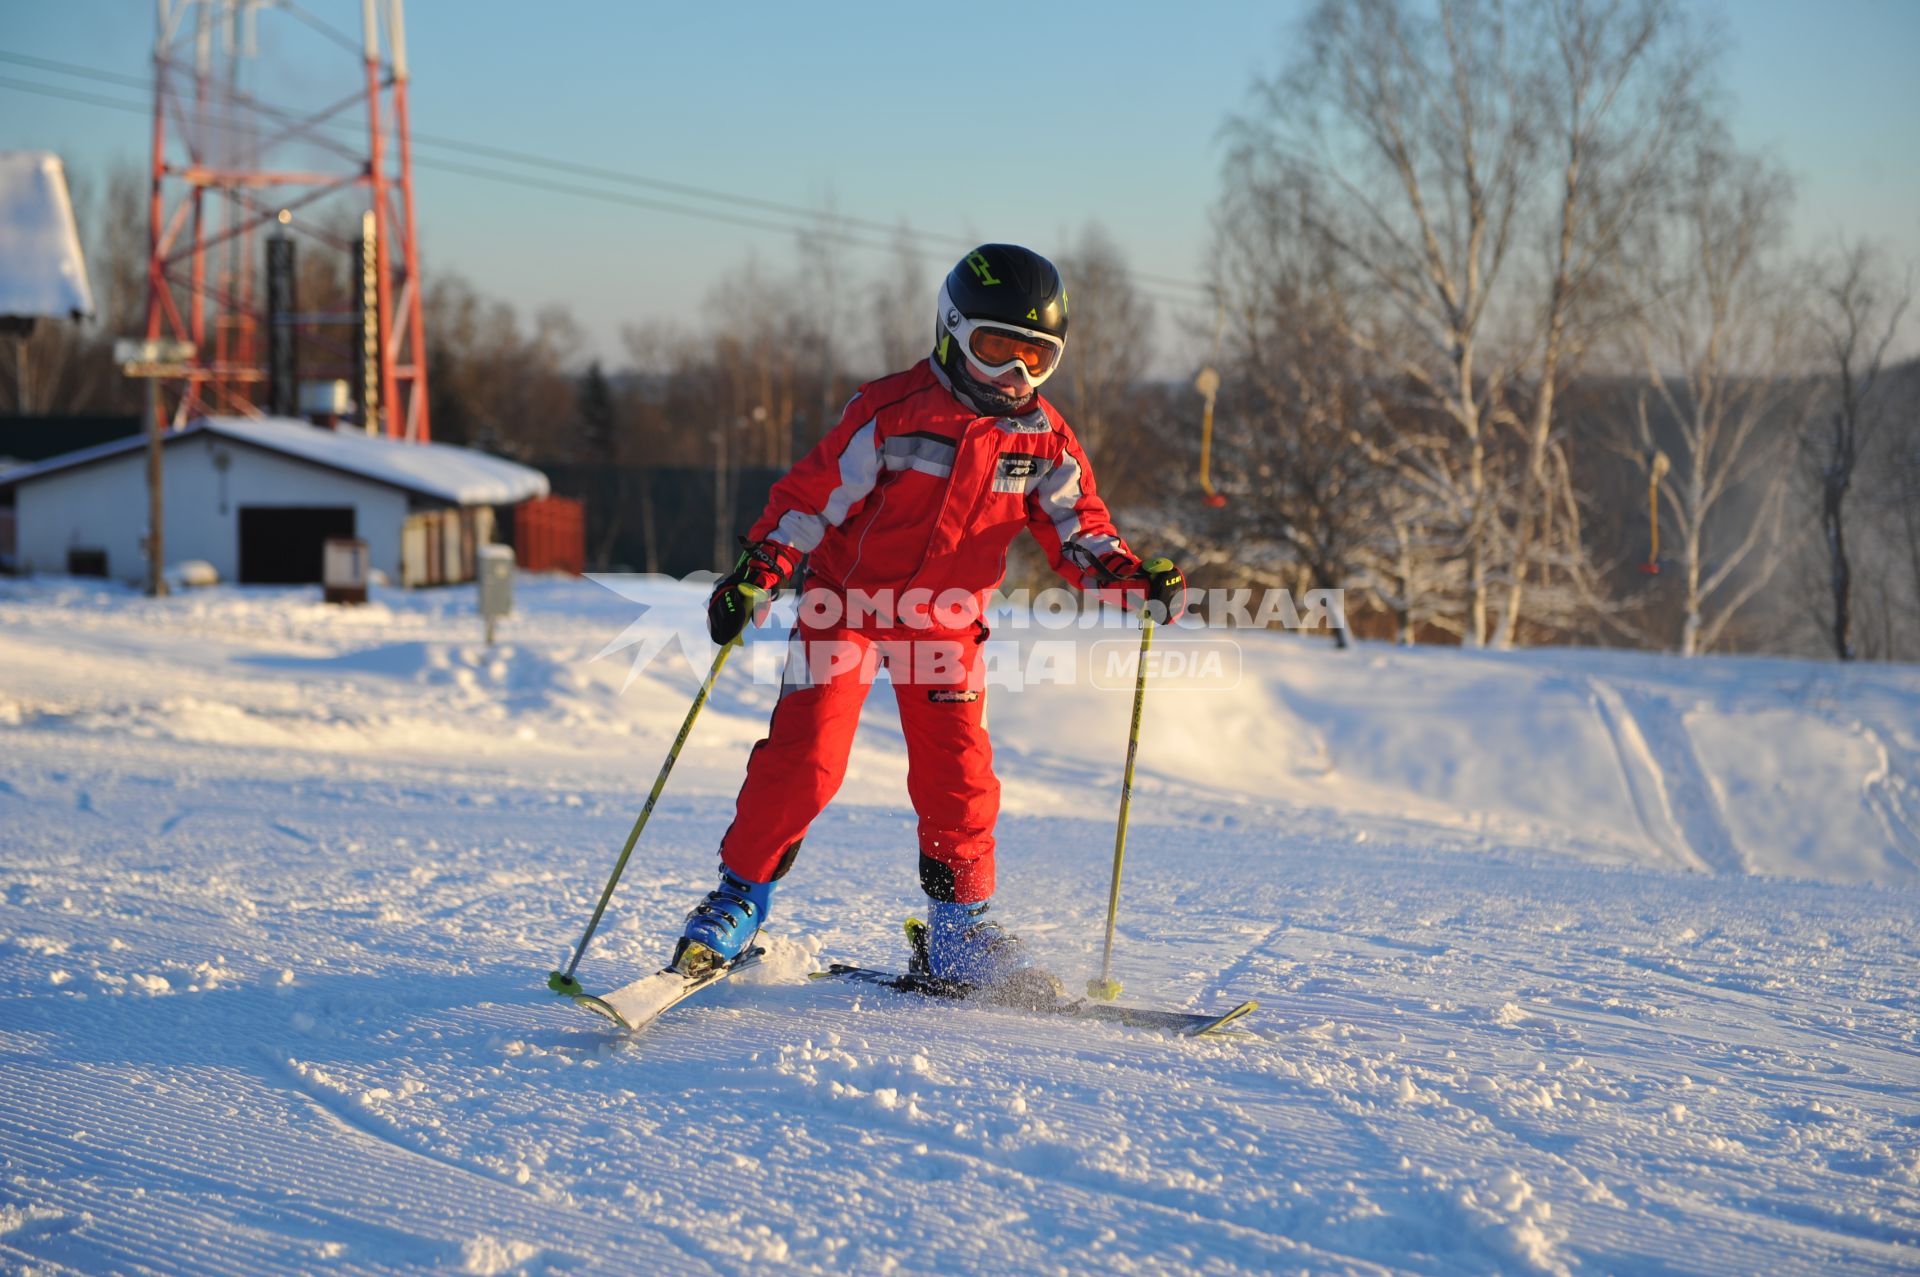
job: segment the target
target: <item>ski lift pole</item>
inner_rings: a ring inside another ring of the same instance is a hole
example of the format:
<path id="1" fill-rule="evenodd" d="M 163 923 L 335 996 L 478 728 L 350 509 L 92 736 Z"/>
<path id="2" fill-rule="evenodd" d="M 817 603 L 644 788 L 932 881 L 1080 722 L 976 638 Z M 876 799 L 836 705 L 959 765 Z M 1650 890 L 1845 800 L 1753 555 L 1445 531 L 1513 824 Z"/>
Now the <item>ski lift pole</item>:
<path id="1" fill-rule="evenodd" d="M 1119 995 L 1122 986 L 1111 978 L 1111 965 L 1132 784 L 1141 724 L 1148 666 L 1148 657 L 1154 625 L 1152 618 L 1143 611 L 1141 637 L 1128 743 L 1115 841 L 1101 973 L 1100 978 L 1087 981 L 1087 989 L 1089 996 L 1110 1001 Z"/>
<path id="2" fill-rule="evenodd" d="M 594 935 L 639 838 L 663 791 L 672 769 L 730 653 L 742 640 L 736 637 L 720 647 L 675 739 L 650 792 L 627 838 L 585 931 L 564 971 L 549 972 L 548 987 L 558 993 L 572 995 L 583 991 L 574 975 L 589 942 Z M 739 588 L 755 595 L 761 593 L 744 585 Z"/>
<path id="3" fill-rule="evenodd" d="M 1198 479 L 1205 505 L 1214 508 L 1225 507 L 1226 496 L 1215 491 L 1210 480 L 1210 455 L 1215 403 L 1221 377 L 1212 366 L 1202 368 L 1196 379 L 1195 386 L 1203 398 L 1203 414 Z"/>
<path id="4" fill-rule="evenodd" d="M 1651 575 L 1659 574 L 1659 553 L 1658 506 L 1659 485 L 1670 467 L 1670 461 L 1664 451 L 1656 451 L 1649 465 L 1649 497 L 1650 547 L 1647 561 L 1641 568 L 1642 572 Z"/>
<path id="5" fill-rule="evenodd" d="M 1204 505 L 1210 508 L 1223 508 L 1227 503 L 1227 497 L 1213 488 L 1210 478 L 1210 457 L 1215 401 L 1222 379 L 1215 365 L 1219 361 L 1227 320 L 1225 304 L 1222 299 L 1217 306 L 1215 331 L 1209 360 L 1196 377 L 1194 385 L 1204 400 L 1198 479 Z"/>

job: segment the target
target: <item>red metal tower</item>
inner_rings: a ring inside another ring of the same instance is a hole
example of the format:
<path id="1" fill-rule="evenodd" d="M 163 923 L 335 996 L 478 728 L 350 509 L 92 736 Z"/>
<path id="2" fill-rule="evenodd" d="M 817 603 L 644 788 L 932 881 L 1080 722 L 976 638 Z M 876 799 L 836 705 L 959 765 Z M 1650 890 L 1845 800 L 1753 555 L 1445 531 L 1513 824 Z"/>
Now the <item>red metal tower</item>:
<path id="1" fill-rule="evenodd" d="M 197 349 L 189 375 L 166 383 L 166 410 L 175 426 L 204 413 L 258 414 L 266 376 L 264 344 L 268 313 L 260 282 L 263 230 L 283 227 L 338 253 L 364 252 L 365 305 L 357 313 L 304 316 L 309 330 L 349 327 L 363 335 L 340 347 L 365 346 L 361 373 L 352 378 L 357 413 L 368 432 L 425 442 L 430 436 L 410 139 L 403 0 L 362 0 L 360 41 L 332 28 L 293 0 L 156 0 L 147 338 L 192 341 Z M 256 96 L 261 12 L 273 15 L 276 60 L 295 59 L 286 82 L 311 84 L 335 74 L 347 91 L 305 107 Z M 352 203 L 362 212 L 360 240 L 324 228 L 319 213 Z"/>

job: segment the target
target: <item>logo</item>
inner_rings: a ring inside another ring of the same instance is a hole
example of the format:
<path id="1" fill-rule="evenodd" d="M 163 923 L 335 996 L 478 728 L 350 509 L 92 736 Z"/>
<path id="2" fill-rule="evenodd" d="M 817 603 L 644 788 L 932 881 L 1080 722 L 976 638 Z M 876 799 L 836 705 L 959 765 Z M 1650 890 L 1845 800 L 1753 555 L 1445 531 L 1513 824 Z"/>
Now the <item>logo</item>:
<path id="1" fill-rule="evenodd" d="M 950 329 L 956 329 L 960 326 L 962 317 L 956 309 L 950 308 L 946 317 L 946 326 Z"/>
<path id="2" fill-rule="evenodd" d="M 995 286 L 1002 282 L 992 275 L 990 265 L 980 252 L 976 251 L 966 257 L 966 263 L 983 285 Z"/>
<path id="3" fill-rule="evenodd" d="M 1032 454 L 1009 453 L 1000 456 L 998 473 L 1001 478 L 1016 479 L 1030 478 L 1039 472 L 1041 458 Z"/>
<path id="4" fill-rule="evenodd" d="M 1039 322 L 1040 318 L 1037 314 L 1037 308 L 1030 308 L 1026 317 L 1031 321 Z"/>
<path id="5" fill-rule="evenodd" d="M 927 692 L 929 701 L 935 703 L 972 703 L 981 699 L 981 691 L 969 689 L 932 689 Z"/>

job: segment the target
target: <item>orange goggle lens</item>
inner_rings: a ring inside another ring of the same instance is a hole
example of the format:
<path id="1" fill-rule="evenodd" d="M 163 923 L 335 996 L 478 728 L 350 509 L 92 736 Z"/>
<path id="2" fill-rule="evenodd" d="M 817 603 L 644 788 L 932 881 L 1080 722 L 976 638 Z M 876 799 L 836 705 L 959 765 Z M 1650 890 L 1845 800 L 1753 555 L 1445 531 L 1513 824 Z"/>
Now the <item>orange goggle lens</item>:
<path id="1" fill-rule="evenodd" d="M 970 351 L 977 362 L 988 369 L 997 369 L 1017 361 L 1025 366 L 1029 374 L 1036 377 L 1045 375 L 1057 361 L 1060 353 L 1058 347 L 1007 331 L 988 328 L 974 329 L 969 341 Z"/>

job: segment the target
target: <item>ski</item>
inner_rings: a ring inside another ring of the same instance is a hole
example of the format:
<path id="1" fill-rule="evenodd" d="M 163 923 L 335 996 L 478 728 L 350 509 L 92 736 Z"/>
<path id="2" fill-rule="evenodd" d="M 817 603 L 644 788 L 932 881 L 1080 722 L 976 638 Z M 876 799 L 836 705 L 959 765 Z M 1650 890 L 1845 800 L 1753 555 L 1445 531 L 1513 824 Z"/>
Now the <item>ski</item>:
<path id="1" fill-rule="evenodd" d="M 999 1003 L 983 998 L 970 1000 L 980 1005 L 1146 1028 L 1184 1037 L 1240 1036 L 1233 1026 L 1259 1009 L 1256 1001 L 1244 1001 L 1223 1014 L 1184 1012 L 1114 1005 L 1081 999 L 1063 999 L 1053 1004 Z M 835 962 L 824 971 L 812 973 L 811 979 L 838 979 L 879 986 L 905 993 L 946 1001 L 969 1000 L 965 988 L 922 975 L 891 972 Z"/>
<path id="2" fill-rule="evenodd" d="M 645 1028 L 666 1011 L 737 972 L 756 963 L 767 951 L 761 947 L 754 947 L 727 964 L 690 975 L 668 968 L 641 978 L 607 994 L 572 993 L 567 995 L 574 1003 L 611 1021 L 625 1032 L 632 1033 Z"/>

